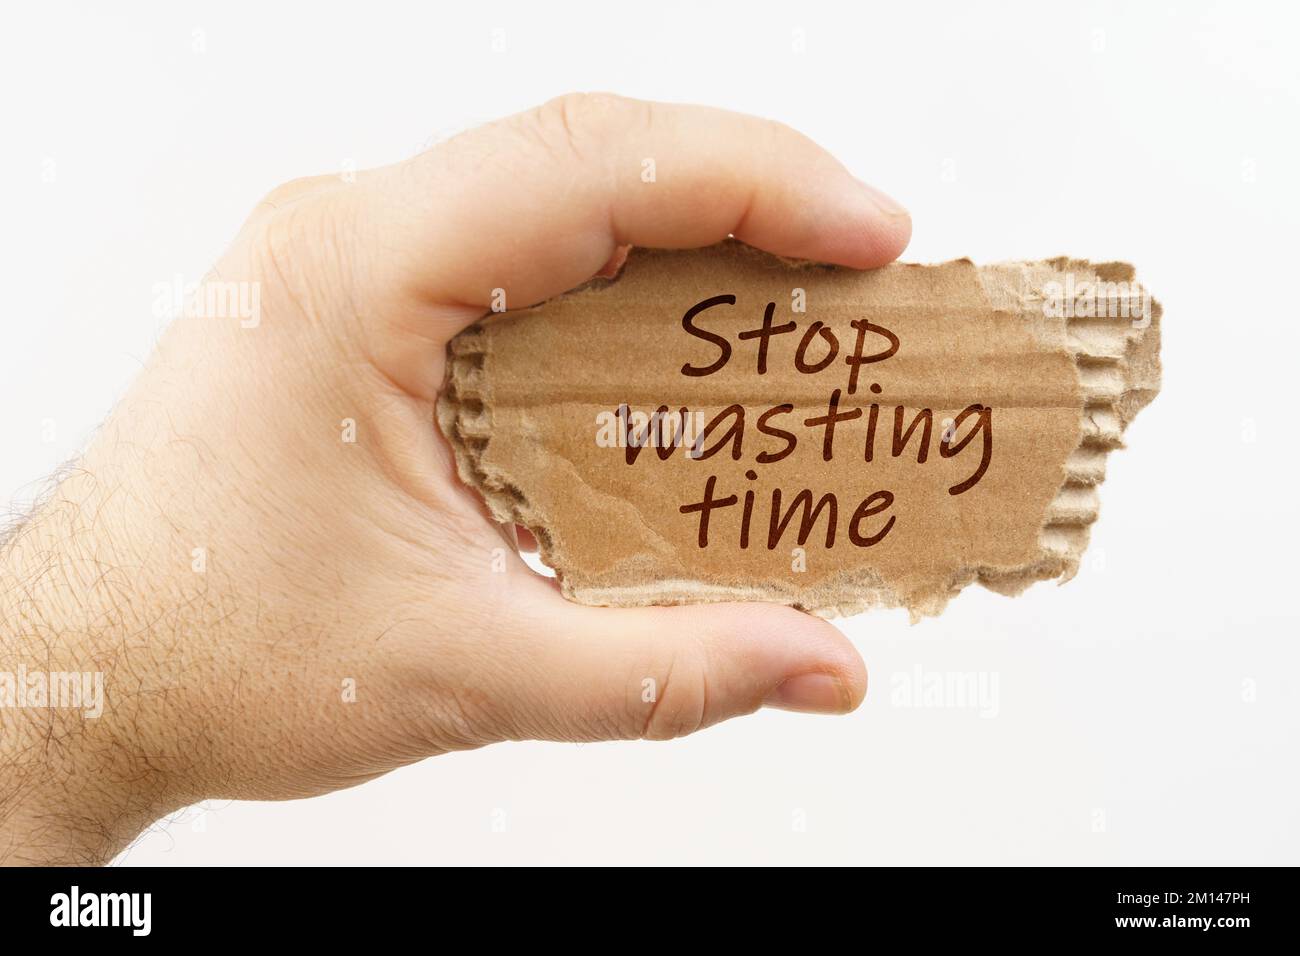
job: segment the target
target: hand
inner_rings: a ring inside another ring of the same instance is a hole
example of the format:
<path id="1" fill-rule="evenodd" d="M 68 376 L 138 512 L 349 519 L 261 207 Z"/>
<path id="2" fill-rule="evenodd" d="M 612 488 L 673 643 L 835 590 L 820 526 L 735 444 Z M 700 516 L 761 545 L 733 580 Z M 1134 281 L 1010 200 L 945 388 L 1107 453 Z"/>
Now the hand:
<path id="1" fill-rule="evenodd" d="M 357 174 L 354 183 L 329 175 L 287 183 L 259 204 L 199 291 L 200 313 L 172 322 L 144 370 L 78 463 L 6 543 L 0 565 L 1 672 L 103 672 L 103 715 L 88 719 L 82 709 L 0 707 L 0 857 L 9 861 L 105 862 L 156 816 L 205 798 L 289 799 L 351 786 L 427 756 L 509 739 L 671 738 L 764 706 L 845 713 L 862 701 L 867 677 L 859 654 L 830 624 L 785 607 L 752 604 L 609 610 L 571 605 L 509 547 L 506 574 L 493 573 L 492 554 L 515 537 L 489 520 L 479 499 L 457 481 L 450 451 L 433 423 L 447 340 L 485 313 L 498 287 L 516 308 L 559 294 L 613 265 L 625 246 L 694 247 L 734 236 L 777 254 L 870 269 L 896 258 L 911 235 L 908 215 L 802 136 L 773 123 L 709 109 L 573 95 L 460 136 L 406 162 Z M 656 161 L 656 182 L 641 181 L 644 158 Z"/>

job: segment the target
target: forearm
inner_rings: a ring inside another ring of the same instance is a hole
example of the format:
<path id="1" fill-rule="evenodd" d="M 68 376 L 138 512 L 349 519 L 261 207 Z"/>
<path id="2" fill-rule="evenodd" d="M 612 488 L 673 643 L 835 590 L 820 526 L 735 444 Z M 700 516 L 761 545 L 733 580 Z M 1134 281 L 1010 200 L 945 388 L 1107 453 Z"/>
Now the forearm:
<path id="1" fill-rule="evenodd" d="M 167 775 L 156 773 L 125 731 L 142 716 L 130 685 L 141 683 L 127 650 L 138 639 L 142 612 L 126 558 L 105 533 L 112 512 L 90 474 L 74 472 L 0 545 L 0 862 L 8 864 L 100 864 L 108 861 L 166 807 Z"/>

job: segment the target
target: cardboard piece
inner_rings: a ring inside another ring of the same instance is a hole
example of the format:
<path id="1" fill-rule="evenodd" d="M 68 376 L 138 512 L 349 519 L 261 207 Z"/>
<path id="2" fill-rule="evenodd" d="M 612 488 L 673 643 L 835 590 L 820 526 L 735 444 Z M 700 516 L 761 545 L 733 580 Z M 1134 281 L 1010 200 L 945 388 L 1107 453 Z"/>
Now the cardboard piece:
<path id="1" fill-rule="evenodd" d="M 968 259 L 937 265 L 894 264 L 870 273 L 782 260 L 730 241 L 697 251 L 634 250 L 621 273 L 529 309 L 488 317 L 453 340 L 438 421 L 454 449 L 461 479 L 481 492 L 495 518 L 532 529 L 567 598 L 592 605 L 630 605 L 732 600 L 773 600 L 829 617 L 900 604 L 917 616 L 936 613 L 969 582 L 1014 595 L 1036 580 L 1074 576 L 1098 510 L 1098 487 L 1126 426 L 1159 389 L 1159 307 L 1135 281 L 1131 265 L 1063 259 L 975 267 Z"/>

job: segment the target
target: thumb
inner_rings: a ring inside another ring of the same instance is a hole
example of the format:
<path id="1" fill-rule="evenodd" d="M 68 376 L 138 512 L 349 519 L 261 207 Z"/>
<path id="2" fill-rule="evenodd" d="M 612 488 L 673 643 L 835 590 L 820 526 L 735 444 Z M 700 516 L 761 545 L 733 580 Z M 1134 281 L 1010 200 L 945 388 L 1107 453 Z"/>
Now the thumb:
<path id="1" fill-rule="evenodd" d="M 763 706 L 817 713 L 846 713 L 856 708 L 866 695 L 866 666 L 850 642 L 830 623 L 785 606 L 755 604 L 722 604 L 648 608 L 591 608 L 569 603 L 550 589 L 528 613 L 533 636 L 525 643 L 523 666 L 512 668 L 520 685 L 510 689 L 506 735 L 522 739 L 588 740 L 678 737 Z"/>

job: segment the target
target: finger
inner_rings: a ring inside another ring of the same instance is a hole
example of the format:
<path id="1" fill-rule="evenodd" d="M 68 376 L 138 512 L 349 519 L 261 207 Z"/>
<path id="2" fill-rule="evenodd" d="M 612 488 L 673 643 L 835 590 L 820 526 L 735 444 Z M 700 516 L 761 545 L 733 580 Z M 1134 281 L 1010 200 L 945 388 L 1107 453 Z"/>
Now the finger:
<path id="1" fill-rule="evenodd" d="M 620 244 L 681 248 L 710 244 L 730 235 L 774 253 L 867 268 L 896 259 L 910 237 L 910 219 L 904 210 L 855 179 L 834 158 L 801 134 L 770 121 L 703 107 L 649 103 L 601 94 L 561 97 L 533 110 L 463 134 L 395 168 L 367 185 L 382 206 L 409 283 L 433 300 L 489 307 L 495 287 L 512 293 L 510 307 L 529 305 L 570 288 L 595 273 Z"/>
<path id="2" fill-rule="evenodd" d="M 622 245 L 682 248 L 712 244 L 730 235 L 776 254 L 869 269 L 897 258 L 910 238 L 911 220 L 903 208 L 853 177 L 840 163 L 806 137 L 775 122 L 703 107 L 650 103 L 606 95 L 573 95 L 464 134 L 406 162 L 377 171 L 356 190 L 367 232 L 382 237 L 384 252 L 369 270 L 369 292 L 385 302 L 375 313 L 391 317 L 416 353 L 402 356 L 403 343 L 379 343 L 383 362 L 427 362 L 428 345 L 449 337 L 490 307 L 522 308 L 567 290 L 596 274 Z"/>
<path id="3" fill-rule="evenodd" d="M 866 668 L 852 644 L 830 623 L 784 606 L 748 604 L 725 604 L 629 609 L 581 607 L 550 591 L 529 602 L 534 605 L 531 638 L 518 656 L 514 686 L 508 690 L 507 736 L 567 740 L 638 738 L 665 739 L 680 736 L 765 706 L 816 713 L 844 713 L 855 709 L 866 695 Z"/>
<path id="4" fill-rule="evenodd" d="M 268 193 L 257 203 L 245 222 L 245 227 L 252 226 L 289 207 L 310 197 L 316 197 L 333 190 L 345 189 L 349 182 L 337 174 L 327 174 L 298 178 L 279 185 Z M 363 171 L 360 175 L 369 175 L 368 171 Z"/>

